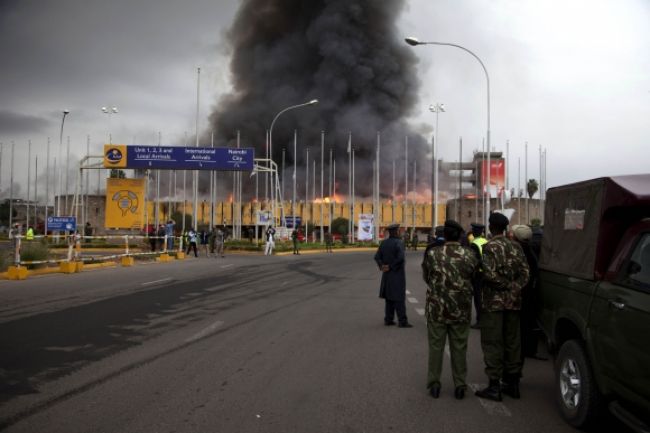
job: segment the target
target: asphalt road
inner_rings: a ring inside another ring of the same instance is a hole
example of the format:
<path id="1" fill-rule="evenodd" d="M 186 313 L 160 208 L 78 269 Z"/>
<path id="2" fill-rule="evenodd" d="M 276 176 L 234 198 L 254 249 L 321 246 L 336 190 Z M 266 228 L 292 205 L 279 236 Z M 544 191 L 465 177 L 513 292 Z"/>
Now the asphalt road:
<path id="1" fill-rule="evenodd" d="M 528 360 L 525 366 L 521 400 L 505 399 L 502 403 L 486 402 L 469 394 L 464 401 L 454 400 L 449 361 L 445 361 L 441 399 L 433 400 L 425 389 L 427 353 L 426 324 L 423 315 L 425 290 L 420 271 L 421 252 L 409 253 L 407 261 L 408 315 L 415 328 L 383 327 L 383 301 L 377 298 L 380 275 L 369 251 L 292 256 L 229 256 L 222 259 L 190 258 L 185 261 L 96 270 L 73 275 L 49 275 L 23 281 L 0 281 L 0 428 L 13 432 L 268 432 L 574 432 L 559 416 L 553 400 L 551 361 Z M 468 383 L 474 388 L 485 386 L 478 330 L 470 331 Z"/>

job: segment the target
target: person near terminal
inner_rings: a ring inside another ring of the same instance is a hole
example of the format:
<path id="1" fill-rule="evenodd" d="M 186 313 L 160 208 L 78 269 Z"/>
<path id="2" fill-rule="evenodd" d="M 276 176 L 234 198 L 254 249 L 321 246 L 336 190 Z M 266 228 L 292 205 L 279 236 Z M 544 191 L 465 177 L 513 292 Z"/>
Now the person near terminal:
<path id="1" fill-rule="evenodd" d="M 86 222 L 84 229 L 84 240 L 86 243 L 90 243 L 91 241 L 90 237 L 91 238 L 93 234 L 93 228 L 90 222 Z"/>
<path id="2" fill-rule="evenodd" d="M 425 313 L 427 320 L 429 351 L 427 386 L 432 397 L 438 398 L 440 394 L 442 369 L 446 339 L 449 338 L 449 347 L 453 380 L 455 388 L 455 399 L 463 399 L 466 391 L 467 363 L 467 352 L 472 306 L 472 280 L 480 261 L 470 249 L 460 245 L 459 240 L 463 232 L 462 226 L 453 220 L 446 220 L 444 226 L 444 235 L 447 242 L 442 246 L 429 249 L 422 264 L 423 278 L 427 285 Z"/>
<path id="3" fill-rule="evenodd" d="M 483 247 L 488 241 L 485 237 L 485 225 L 478 223 L 471 223 L 471 233 L 468 239 L 470 247 L 474 252 L 477 258 L 482 261 Z M 482 273 L 479 268 L 479 272 L 476 272 L 472 280 L 473 292 L 473 297 L 476 317 L 475 322 L 471 327 L 476 330 L 479 326 L 481 310 L 482 275 Z"/>
<path id="4" fill-rule="evenodd" d="M 413 251 L 417 251 L 417 247 L 419 242 L 419 236 L 418 238 L 417 232 L 414 231 L 412 236 L 411 243 L 411 244 Z"/>
<path id="5" fill-rule="evenodd" d="M 391 224 L 387 228 L 389 234 L 388 238 L 382 241 L 374 257 L 374 259 L 379 269 L 382 274 L 381 278 L 379 298 L 385 299 L 385 310 L 384 323 L 386 326 L 395 325 L 394 317 L 397 313 L 397 316 L 400 328 L 411 328 L 412 326 L 408 321 L 405 304 L 406 288 L 405 263 L 405 246 L 403 242 L 399 237 L 399 224 Z"/>
<path id="6" fill-rule="evenodd" d="M 174 246 L 174 231 L 175 223 L 174 221 L 170 219 L 165 226 L 165 234 L 167 237 L 167 250 L 173 250 Z"/>
<path id="7" fill-rule="evenodd" d="M 210 253 L 208 248 L 209 238 L 209 232 L 204 228 L 202 228 L 199 234 L 199 241 L 201 246 L 201 250 L 205 252 L 206 256 L 206 257 L 210 257 Z"/>
<path id="8" fill-rule="evenodd" d="M 193 250 L 195 257 L 198 257 L 197 246 L 197 234 L 192 227 L 187 233 L 187 240 L 188 242 L 186 254 L 190 254 L 190 250 Z"/>
<path id="9" fill-rule="evenodd" d="M 498 213 L 492 213 L 489 218 L 489 228 L 492 238 L 483 247 L 483 259 L 482 263 L 483 283 L 481 320 L 480 324 L 482 349 L 484 354 L 485 372 L 489 380 L 489 386 L 474 393 L 479 397 L 496 401 L 502 401 L 502 392 L 516 399 L 520 398 L 519 383 L 522 369 L 520 321 L 521 291 L 529 278 L 529 268 L 521 247 L 508 239 L 505 234 L 509 221 L 505 215 Z"/>
<path id="10" fill-rule="evenodd" d="M 157 242 L 158 250 L 162 252 L 164 250 L 165 244 L 164 246 L 165 229 L 165 225 L 163 224 L 159 224 L 156 234 L 157 236 Z"/>
<path id="11" fill-rule="evenodd" d="M 27 230 L 25 235 L 25 239 L 28 241 L 33 241 L 34 239 L 34 230 L 32 226 L 30 225 Z"/>
<path id="12" fill-rule="evenodd" d="M 275 247 L 274 238 L 276 232 L 275 228 L 271 225 L 270 224 L 265 233 L 265 238 L 266 242 L 265 249 L 265 255 L 272 255 L 274 247 Z"/>
<path id="13" fill-rule="evenodd" d="M 332 232 L 327 231 L 325 234 L 325 240 L 326 252 L 331 253 L 332 253 L 333 237 L 331 233 Z"/>
<path id="14" fill-rule="evenodd" d="M 226 256 L 224 252 L 225 248 L 225 241 L 227 234 L 227 230 L 224 224 L 223 228 L 215 227 L 215 246 L 216 252 L 215 257 L 220 257 L 222 258 Z"/>

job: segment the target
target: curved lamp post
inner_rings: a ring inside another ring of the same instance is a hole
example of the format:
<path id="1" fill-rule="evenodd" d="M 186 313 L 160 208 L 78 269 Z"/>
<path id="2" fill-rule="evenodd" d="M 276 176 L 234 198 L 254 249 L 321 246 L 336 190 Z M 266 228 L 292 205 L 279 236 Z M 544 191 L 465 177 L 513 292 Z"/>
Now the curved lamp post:
<path id="1" fill-rule="evenodd" d="M 487 157 L 487 191 L 489 195 L 486 204 L 486 208 L 484 214 L 484 221 L 486 228 L 488 225 L 488 219 L 490 211 L 490 199 L 491 195 L 490 190 L 490 169 L 491 165 L 490 158 L 491 147 L 490 134 L 490 81 L 488 72 L 482 60 L 474 53 L 470 50 L 460 45 L 451 43 L 428 41 L 421 41 L 414 37 L 408 37 L 404 39 L 406 43 L 412 46 L 423 45 L 434 45 L 449 46 L 461 49 L 469 54 L 477 60 L 481 66 L 485 74 L 487 85 L 487 150 L 488 148 Z M 458 200 L 462 200 L 461 196 Z"/>
<path id="2" fill-rule="evenodd" d="M 272 122 L 269 129 L 269 158 L 272 162 L 272 137 L 273 129 L 274 125 L 279 117 L 284 113 L 293 109 L 299 108 L 301 107 L 314 105 L 318 103 L 318 99 L 313 99 L 308 102 L 291 106 L 284 109 L 277 113 Z M 271 186 L 272 208 L 272 214 L 273 220 L 275 217 L 275 200 L 273 199 L 274 195 L 274 187 L 275 185 L 273 177 L 273 173 L 271 173 Z M 269 168 L 271 168 L 271 164 L 269 164 Z"/>

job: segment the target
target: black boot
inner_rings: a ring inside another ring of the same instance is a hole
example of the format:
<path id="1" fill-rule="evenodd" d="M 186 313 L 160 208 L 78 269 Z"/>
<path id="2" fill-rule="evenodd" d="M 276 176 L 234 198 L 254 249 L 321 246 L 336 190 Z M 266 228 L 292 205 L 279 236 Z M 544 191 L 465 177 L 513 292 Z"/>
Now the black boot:
<path id="1" fill-rule="evenodd" d="M 499 380 L 490 379 L 488 387 L 482 390 L 476 391 L 475 395 L 479 397 L 495 401 L 502 401 L 501 388 Z"/>
<path id="2" fill-rule="evenodd" d="M 504 377 L 504 382 L 500 390 L 505 394 L 515 399 L 521 399 L 520 393 L 519 382 L 519 377 L 509 376 Z"/>

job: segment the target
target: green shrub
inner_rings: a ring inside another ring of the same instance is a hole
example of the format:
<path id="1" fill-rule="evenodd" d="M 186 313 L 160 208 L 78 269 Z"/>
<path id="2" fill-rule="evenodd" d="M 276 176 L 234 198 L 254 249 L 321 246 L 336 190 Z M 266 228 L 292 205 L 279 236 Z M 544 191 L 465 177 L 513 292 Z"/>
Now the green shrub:
<path id="1" fill-rule="evenodd" d="M 26 242 L 22 244 L 20 257 L 22 261 L 36 261 L 47 260 L 49 256 L 49 250 L 47 244 L 43 242 L 33 241 L 31 242 Z M 33 269 L 37 265 L 27 265 L 28 269 Z"/>

